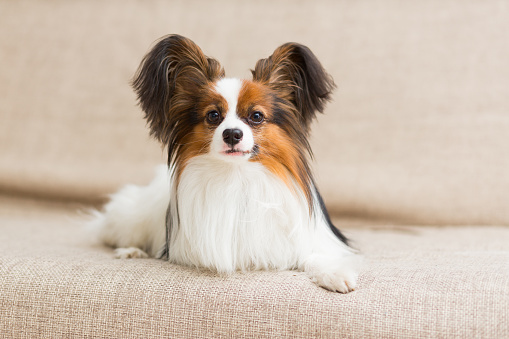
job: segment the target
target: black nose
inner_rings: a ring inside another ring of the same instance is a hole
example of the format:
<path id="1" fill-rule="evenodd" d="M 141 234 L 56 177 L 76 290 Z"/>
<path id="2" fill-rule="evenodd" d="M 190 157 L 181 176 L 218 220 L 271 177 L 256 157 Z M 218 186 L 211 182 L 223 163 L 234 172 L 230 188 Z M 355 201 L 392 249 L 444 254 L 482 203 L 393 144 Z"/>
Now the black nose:
<path id="1" fill-rule="evenodd" d="M 243 134 L 242 130 L 238 129 L 225 129 L 222 134 L 224 142 L 232 147 L 238 143 L 242 140 Z"/>

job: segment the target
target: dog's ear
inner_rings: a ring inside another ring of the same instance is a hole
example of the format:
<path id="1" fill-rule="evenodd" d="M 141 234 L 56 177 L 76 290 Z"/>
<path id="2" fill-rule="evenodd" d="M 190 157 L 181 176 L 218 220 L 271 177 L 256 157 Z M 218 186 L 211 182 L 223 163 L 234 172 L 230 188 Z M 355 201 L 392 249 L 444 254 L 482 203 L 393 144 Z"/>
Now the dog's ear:
<path id="1" fill-rule="evenodd" d="M 286 43 L 276 49 L 270 57 L 258 61 L 252 73 L 254 81 L 258 81 L 268 85 L 277 92 L 279 97 L 289 101 L 294 105 L 299 115 L 300 120 L 307 128 L 316 115 L 316 111 L 323 112 L 326 102 L 330 100 L 332 91 L 335 87 L 334 81 L 330 75 L 326 73 L 319 61 L 309 48 L 303 45 L 295 43 Z"/>
<path id="2" fill-rule="evenodd" d="M 200 92 L 209 82 L 213 82 L 224 76 L 224 70 L 216 60 L 205 56 L 199 47 L 191 40 L 179 35 L 168 35 L 159 40 L 149 53 L 144 57 L 134 77 L 132 84 L 151 130 L 151 134 L 164 144 L 174 141 L 171 132 L 173 128 L 193 110 L 193 106 L 196 102 L 196 98 Z"/>

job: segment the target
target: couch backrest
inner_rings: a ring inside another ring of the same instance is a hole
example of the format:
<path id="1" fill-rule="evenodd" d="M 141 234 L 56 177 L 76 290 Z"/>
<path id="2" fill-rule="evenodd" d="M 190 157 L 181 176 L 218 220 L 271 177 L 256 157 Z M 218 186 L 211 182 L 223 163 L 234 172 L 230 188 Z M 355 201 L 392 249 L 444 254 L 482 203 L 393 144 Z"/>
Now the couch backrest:
<path id="1" fill-rule="evenodd" d="M 84 1 L 64 2 L 1 2 L 0 41 L 0 193 L 95 202 L 125 183 L 143 183 L 150 179 L 154 165 L 164 160 L 164 151 L 150 138 L 128 82 L 154 40 L 168 33 L 178 33 L 188 36 L 224 65 L 229 76 L 247 77 L 256 60 L 270 55 L 277 46 L 290 40 L 309 45 L 338 84 L 334 99 L 313 130 L 316 177 L 326 201 L 333 213 L 344 217 L 365 218 L 386 222 L 406 222 L 430 224 L 509 224 L 509 12 L 504 2 L 452 1 L 407 2 L 394 0 L 346 2 L 328 1 L 292 3 L 274 0 L 252 3 L 231 1 L 213 2 L 137 2 L 113 1 L 102 3 Z"/>

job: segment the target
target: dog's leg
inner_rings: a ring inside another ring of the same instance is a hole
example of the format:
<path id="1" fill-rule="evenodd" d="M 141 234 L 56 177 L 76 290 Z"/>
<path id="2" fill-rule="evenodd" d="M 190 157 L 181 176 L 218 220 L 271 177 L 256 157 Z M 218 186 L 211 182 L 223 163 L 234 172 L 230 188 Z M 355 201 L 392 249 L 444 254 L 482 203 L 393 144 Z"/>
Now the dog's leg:
<path id="1" fill-rule="evenodd" d="M 169 175 L 167 167 L 163 165 L 158 168 L 155 179 L 147 186 L 128 185 L 112 196 L 110 201 L 104 208 L 104 212 L 94 212 L 94 218 L 89 224 L 98 236 L 101 242 L 117 249 L 114 255 L 118 258 L 140 258 L 156 256 L 163 246 L 166 240 L 165 235 L 165 221 L 170 192 Z"/>
<path id="2" fill-rule="evenodd" d="M 358 270 L 361 263 L 360 257 L 354 253 L 354 251 L 334 235 L 330 230 L 328 225 L 323 224 L 319 224 L 315 236 L 311 253 L 304 259 L 300 268 L 308 275 L 313 282 L 322 287 L 331 291 L 346 293 L 353 291 L 356 287 L 358 275 Z"/>
<path id="3" fill-rule="evenodd" d="M 355 289 L 357 282 L 358 274 L 355 267 L 358 260 L 355 256 L 351 255 L 343 257 L 338 257 L 330 254 L 322 253 L 313 253 L 306 259 L 303 265 L 303 269 L 313 282 L 322 287 L 331 291 L 343 293 L 347 293 Z"/>

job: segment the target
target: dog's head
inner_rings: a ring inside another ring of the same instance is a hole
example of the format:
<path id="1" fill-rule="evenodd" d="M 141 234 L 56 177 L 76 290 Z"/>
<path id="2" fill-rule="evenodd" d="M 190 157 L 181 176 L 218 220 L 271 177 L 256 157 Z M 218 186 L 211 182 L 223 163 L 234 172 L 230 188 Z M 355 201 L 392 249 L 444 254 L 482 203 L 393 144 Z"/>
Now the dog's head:
<path id="1" fill-rule="evenodd" d="M 175 166 L 177 175 L 183 170 L 190 159 L 203 154 L 211 154 L 228 162 L 257 161 L 287 182 L 294 180 L 301 186 L 309 197 L 310 178 L 307 158 L 311 151 L 308 141 L 309 127 L 317 112 L 322 112 L 334 86 L 333 80 L 325 71 L 313 53 L 305 46 L 295 43 L 288 43 L 278 47 L 270 57 L 258 61 L 252 73 L 253 78 L 249 80 L 225 78 L 225 73 L 219 62 L 204 55 L 200 48 L 192 41 L 179 35 L 170 35 L 161 39 L 144 58 L 134 79 L 133 85 L 153 135 L 168 148 L 168 163 Z"/>

